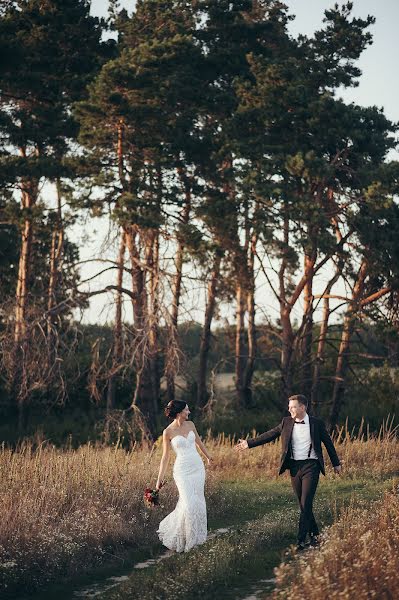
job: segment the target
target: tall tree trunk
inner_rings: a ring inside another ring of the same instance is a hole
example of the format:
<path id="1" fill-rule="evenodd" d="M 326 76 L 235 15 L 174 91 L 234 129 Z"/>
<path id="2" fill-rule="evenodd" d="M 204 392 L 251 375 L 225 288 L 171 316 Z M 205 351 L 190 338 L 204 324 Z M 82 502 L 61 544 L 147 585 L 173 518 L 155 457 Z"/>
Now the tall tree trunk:
<path id="1" fill-rule="evenodd" d="M 47 369 L 48 373 L 52 368 L 56 357 L 54 329 L 55 322 L 55 318 L 52 311 L 56 303 L 56 293 L 59 282 L 60 268 L 64 244 L 64 231 L 62 217 L 62 200 L 61 183 L 58 177 L 56 181 L 57 205 L 57 217 L 55 227 L 52 233 L 49 265 L 50 267 L 48 292 L 47 307 L 47 345 L 48 351 L 47 360 L 48 360 Z"/>
<path id="2" fill-rule="evenodd" d="M 172 302 L 170 318 L 170 324 L 167 345 L 167 352 L 165 369 L 165 373 L 167 385 L 167 396 L 169 402 L 175 399 L 175 381 L 176 369 L 178 362 L 178 354 L 177 350 L 178 344 L 178 319 L 181 291 L 183 265 L 184 251 L 184 244 L 179 240 L 175 261 L 176 273 L 174 279 L 172 291 Z"/>
<path id="3" fill-rule="evenodd" d="M 27 378 L 27 367 L 26 363 L 27 349 L 29 342 L 27 338 L 27 312 L 30 269 L 33 238 L 33 225 L 29 216 L 25 220 L 22 234 L 17 283 L 14 340 L 14 375 L 13 388 L 17 394 L 18 414 L 18 428 L 21 433 L 24 428 L 24 409 L 28 385 Z M 30 196 L 27 192 L 23 192 L 23 204 L 24 208 L 28 208 L 32 205 Z"/>
<path id="4" fill-rule="evenodd" d="M 219 278 L 222 255 L 221 251 L 216 251 L 214 258 L 213 267 L 207 289 L 207 298 L 204 323 L 201 336 L 199 358 L 198 388 L 197 393 L 197 402 L 199 407 L 204 407 L 207 401 L 207 387 L 206 383 L 207 373 L 207 365 L 210 346 L 211 332 L 211 324 L 213 319 L 216 302 L 217 284 Z"/>
<path id="5" fill-rule="evenodd" d="M 172 300 L 169 332 L 167 346 L 167 352 L 165 369 L 165 373 L 167 385 L 167 395 L 168 401 L 175 400 L 175 380 L 176 372 L 179 362 L 178 318 L 181 295 L 182 277 L 185 246 L 185 242 L 183 237 L 178 231 L 177 238 L 178 242 L 175 260 L 175 267 L 176 271 L 172 288 Z M 184 188 L 185 198 L 185 203 L 181 215 L 181 222 L 183 226 L 187 225 L 189 221 L 191 210 L 191 189 L 189 181 L 182 168 L 179 168 L 178 172 Z"/>
<path id="6" fill-rule="evenodd" d="M 127 233 L 126 229 L 122 228 L 120 234 L 120 241 L 118 258 L 117 263 L 116 301 L 115 308 L 115 321 L 113 335 L 112 357 L 111 368 L 108 377 L 106 404 L 106 411 L 108 415 L 115 408 L 115 402 L 117 382 L 117 374 L 122 366 L 123 343 L 122 324 L 122 292 L 125 263 L 125 257 L 127 241 Z M 116 128 L 117 130 L 117 161 L 119 178 L 122 189 L 126 190 L 127 185 L 124 167 L 124 122 L 122 118 L 118 121 Z"/>
<path id="7" fill-rule="evenodd" d="M 330 310 L 330 297 L 332 289 L 341 276 L 344 265 L 344 259 L 341 251 L 338 256 L 334 275 L 325 288 L 324 293 L 321 323 L 316 356 L 313 371 L 311 397 L 311 405 L 313 414 L 318 416 L 320 404 L 319 389 L 320 385 L 321 369 L 324 359 L 324 355 L 327 338 L 329 324 Z M 336 215 L 340 211 L 335 202 L 333 189 L 329 188 L 327 192 L 327 210 L 331 215 L 330 222 L 334 228 L 337 244 L 342 243 L 343 237 L 340 228 L 339 222 Z"/>
<path id="8" fill-rule="evenodd" d="M 121 185 L 122 185 L 123 189 L 126 189 L 126 184 L 127 184 L 125 175 L 124 160 L 124 132 L 125 126 L 122 118 L 118 121 L 117 130 L 117 153 L 118 169 L 118 173 Z"/>
<path id="9" fill-rule="evenodd" d="M 246 363 L 245 349 L 245 345 L 244 341 L 245 337 L 245 314 L 247 305 L 246 300 L 247 293 L 245 284 L 239 276 L 236 285 L 236 320 L 235 343 L 235 385 L 240 406 L 245 406 L 245 396 L 243 388 L 244 382 L 244 371 Z"/>
<path id="10" fill-rule="evenodd" d="M 29 295 L 30 271 L 32 263 L 33 237 L 33 224 L 30 212 L 36 202 L 38 193 L 38 181 L 25 181 L 22 186 L 21 195 L 21 203 L 26 215 L 24 221 L 21 237 L 21 242 L 15 303 L 15 317 L 13 359 L 14 378 L 12 387 L 17 397 L 18 415 L 18 425 L 21 432 L 24 427 L 24 405 L 28 394 L 29 378 L 28 373 L 29 367 L 26 363 L 27 352 L 29 343 L 28 336 L 28 330 L 27 315 Z M 22 156 L 26 157 L 25 148 L 20 150 Z"/>
<path id="11" fill-rule="evenodd" d="M 147 316 L 148 310 L 148 302 L 146 286 L 146 277 L 145 268 L 140 259 L 139 245 L 145 245 L 145 241 L 139 238 L 139 228 L 135 225 L 125 226 L 126 239 L 131 265 L 132 289 L 133 295 L 132 300 L 135 336 L 134 360 L 136 383 L 131 406 L 136 412 L 143 435 L 147 437 L 153 435 L 155 431 L 156 419 L 153 394 L 149 350 L 149 336 Z"/>
<path id="12" fill-rule="evenodd" d="M 288 397 L 292 394 L 292 358 L 294 339 L 294 334 L 292 328 L 290 314 L 291 316 L 291 309 L 283 305 L 280 309 L 280 318 L 282 330 L 281 362 L 281 394 L 280 401 L 282 410 L 286 409 Z"/>
<path id="13" fill-rule="evenodd" d="M 313 329 L 313 271 L 316 259 L 316 251 L 309 253 L 305 253 L 304 260 L 304 270 L 306 281 L 303 292 L 303 324 L 301 342 L 301 350 L 300 354 L 302 390 L 306 397 L 310 399 L 312 382 L 312 351 Z"/>
<path id="14" fill-rule="evenodd" d="M 147 265 L 142 262 L 141 253 L 148 251 L 147 235 L 137 224 L 123 224 L 124 241 L 129 254 L 132 292 L 132 304 L 135 336 L 134 353 L 133 361 L 136 379 L 135 387 L 131 403 L 131 407 L 144 439 L 151 439 L 155 431 L 156 423 L 156 414 L 154 397 L 150 347 L 154 340 L 153 336 L 150 331 L 151 325 L 148 315 L 148 297 L 146 284 L 147 272 Z M 123 190 L 128 192 L 130 183 L 125 167 L 124 140 L 125 124 L 122 118 L 117 122 L 117 158 L 119 179 Z M 147 254 L 145 259 L 149 259 Z"/>
<path id="15" fill-rule="evenodd" d="M 346 380 L 349 363 L 349 357 L 348 357 L 351 339 L 355 327 L 357 314 L 361 297 L 363 293 L 365 280 L 367 275 L 368 263 L 366 258 L 363 258 L 353 290 L 351 301 L 343 321 L 343 326 L 335 373 L 335 380 L 332 398 L 332 404 L 329 422 L 331 431 L 335 430 L 339 417 L 346 385 Z"/>
<path id="16" fill-rule="evenodd" d="M 235 244 L 235 267 L 236 289 L 236 321 L 235 344 L 235 385 L 237 394 L 238 406 L 245 408 L 250 404 L 247 397 L 248 391 L 245 384 L 245 373 L 248 363 L 248 359 L 245 346 L 245 316 L 248 306 L 248 295 L 251 285 L 251 222 L 249 218 L 249 206 L 248 199 L 244 199 L 243 205 L 244 211 L 244 224 L 245 236 L 243 248 L 240 244 L 240 239 L 237 222 L 237 233 L 234 240 Z"/>
<path id="17" fill-rule="evenodd" d="M 62 219 L 62 202 L 61 183 L 58 177 L 56 181 L 57 201 L 57 216 L 56 225 L 52 235 L 52 240 L 50 254 L 50 269 L 48 293 L 47 309 L 49 312 L 48 323 L 48 327 L 51 327 L 52 322 L 51 311 L 55 305 L 56 299 L 56 291 L 58 282 L 60 261 L 61 261 L 64 244 L 64 231 Z"/>
<path id="18" fill-rule="evenodd" d="M 140 240 L 139 237 L 139 228 L 135 225 L 129 225 L 124 228 L 126 239 L 126 245 L 128 250 L 131 266 L 132 291 L 133 295 L 132 300 L 133 316 L 135 328 L 138 332 L 142 331 L 145 325 L 144 321 L 147 305 L 147 297 L 145 285 L 145 273 L 141 259 L 139 249 Z"/>
<path id="19" fill-rule="evenodd" d="M 149 362 L 152 396 L 153 408 L 155 415 L 158 411 L 158 404 L 160 392 L 160 376 L 158 363 L 159 353 L 159 328 L 158 324 L 159 318 L 159 234 L 158 230 L 152 230 L 150 240 L 148 258 L 146 262 L 150 279 L 149 288 L 149 304 L 148 308 Z"/>
<path id="20" fill-rule="evenodd" d="M 115 322 L 113 336 L 113 344 L 111 369 L 108 380 L 106 407 L 107 413 L 111 412 L 115 406 L 116 387 L 117 381 L 116 377 L 121 365 L 123 350 L 122 323 L 122 294 L 124 266 L 126 247 L 126 233 L 122 229 L 120 239 L 120 243 L 117 272 L 117 282 L 116 284 L 118 288 L 116 292 Z"/>
<path id="21" fill-rule="evenodd" d="M 255 318 L 255 285 L 254 262 L 256 252 L 257 238 L 256 233 L 253 233 L 249 250 L 248 267 L 248 282 L 247 301 L 248 323 L 247 339 L 248 341 L 248 355 L 244 372 L 243 381 L 243 398 L 244 406 L 249 407 L 252 403 L 252 381 L 255 365 L 257 349 Z"/>
<path id="22" fill-rule="evenodd" d="M 16 344 L 20 344 L 26 334 L 26 318 L 29 288 L 29 283 L 31 260 L 33 237 L 33 226 L 30 215 L 25 218 L 21 239 L 21 247 L 19 261 L 17 286 L 16 291 L 16 302 L 15 321 L 14 340 Z M 34 206 L 34 201 L 31 194 L 27 191 L 22 191 L 22 204 L 24 209 L 30 209 Z"/>
<path id="23" fill-rule="evenodd" d="M 318 415 L 320 403 L 319 394 L 321 367 L 324 360 L 324 355 L 329 323 L 330 311 L 330 298 L 329 298 L 332 288 L 339 278 L 342 270 L 337 270 L 334 276 L 329 282 L 324 292 L 323 306 L 320 330 L 316 355 L 314 363 L 311 396 L 311 407 L 314 415 Z"/>
<path id="24" fill-rule="evenodd" d="M 286 410 L 287 404 L 287 398 L 291 395 L 292 389 L 292 355 L 293 351 L 294 335 L 291 322 L 291 313 L 292 305 L 287 301 L 287 297 L 285 276 L 288 262 L 286 257 L 289 250 L 289 236 L 290 232 L 289 225 L 289 215 L 288 202 L 284 201 L 283 243 L 285 248 L 278 275 L 279 281 L 279 293 L 281 334 L 281 351 L 280 370 L 281 374 L 280 393 L 280 403 L 282 411 Z"/>

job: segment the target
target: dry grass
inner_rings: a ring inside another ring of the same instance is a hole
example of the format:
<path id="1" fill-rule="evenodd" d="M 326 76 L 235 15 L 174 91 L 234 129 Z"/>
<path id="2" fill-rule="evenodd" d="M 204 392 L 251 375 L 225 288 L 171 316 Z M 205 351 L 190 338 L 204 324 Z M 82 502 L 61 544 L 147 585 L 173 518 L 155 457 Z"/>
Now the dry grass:
<path id="1" fill-rule="evenodd" d="M 99 560 L 105 552 L 113 552 L 118 546 L 139 543 L 145 545 L 154 541 L 154 527 L 150 526 L 152 515 L 144 510 L 142 492 L 148 481 L 148 452 L 128 453 L 110 448 L 95 448 L 89 445 L 73 450 L 61 450 L 47 446 L 33 451 L 30 445 L 24 444 L 15 452 L 4 448 L 0 454 L 0 501 L 2 508 L 2 518 L 0 522 L 0 585 L 12 586 L 17 582 L 26 581 L 26 586 L 31 587 L 66 571 L 71 574 Z"/>
<path id="2" fill-rule="evenodd" d="M 159 512 L 148 510 L 143 503 L 142 496 L 144 488 L 155 483 L 161 451 L 157 443 L 152 451 L 137 448 L 129 452 L 119 448 L 84 446 L 76 450 L 68 449 L 63 450 L 47 445 L 41 445 L 34 450 L 31 444 L 23 444 L 16 452 L 4 447 L 0 451 L 0 502 L 2 509 L 0 524 L 0 589 L 31 589 L 55 578 L 67 577 L 92 566 L 120 549 L 130 547 L 146 547 L 156 542 L 156 526 L 160 518 Z M 238 455 L 232 450 L 233 441 L 223 436 L 205 442 L 215 460 L 215 467 L 207 479 L 207 501 L 209 510 L 214 518 L 228 509 L 218 500 L 218 485 L 224 481 L 238 480 L 257 481 L 277 477 L 280 444 L 272 444 Z M 398 471 L 398 442 L 392 431 L 384 429 L 378 438 L 352 439 L 348 432 L 342 434 L 338 451 L 344 461 L 347 477 L 364 476 L 365 464 L 368 473 L 378 478 Z M 165 512 L 170 510 L 176 499 L 176 488 L 172 484 L 165 487 L 162 497 Z"/>
<path id="3" fill-rule="evenodd" d="M 340 518 L 324 535 L 325 540 L 319 551 L 308 552 L 305 556 L 276 568 L 277 590 L 273 595 L 273 600 L 319 600 L 326 597 L 327 589 L 329 599 L 375 598 L 379 600 L 390 600 L 399 596 L 399 496 L 397 492 L 387 493 L 383 499 L 372 504 L 372 509 L 350 507 L 343 512 Z"/>
<path id="4" fill-rule="evenodd" d="M 378 434 L 372 434 L 361 425 L 357 432 L 349 431 L 344 425 L 339 431 L 335 440 L 337 451 L 342 462 L 345 477 L 352 478 L 366 475 L 378 479 L 386 475 L 398 473 L 399 467 L 397 428 L 392 427 L 393 420 L 388 419 L 382 425 Z M 264 445 L 238 455 L 231 450 L 235 442 L 230 436 L 221 435 L 208 443 L 216 460 L 217 468 L 223 478 L 256 479 L 267 477 L 272 478 L 277 477 L 280 463 L 281 449 L 279 442 Z M 328 457 L 325 452 L 326 471 L 332 470 Z M 257 432 L 253 431 L 251 437 L 255 436 Z"/>

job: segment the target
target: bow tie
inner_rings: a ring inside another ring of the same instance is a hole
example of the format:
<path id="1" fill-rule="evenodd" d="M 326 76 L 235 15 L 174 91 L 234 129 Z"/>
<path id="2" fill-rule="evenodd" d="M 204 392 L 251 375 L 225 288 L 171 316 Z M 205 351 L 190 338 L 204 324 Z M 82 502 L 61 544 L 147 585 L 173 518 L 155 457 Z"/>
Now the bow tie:
<path id="1" fill-rule="evenodd" d="M 303 420 L 301 421 L 294 421 L 294 424 L 305 424 L 305 421 Z"/>

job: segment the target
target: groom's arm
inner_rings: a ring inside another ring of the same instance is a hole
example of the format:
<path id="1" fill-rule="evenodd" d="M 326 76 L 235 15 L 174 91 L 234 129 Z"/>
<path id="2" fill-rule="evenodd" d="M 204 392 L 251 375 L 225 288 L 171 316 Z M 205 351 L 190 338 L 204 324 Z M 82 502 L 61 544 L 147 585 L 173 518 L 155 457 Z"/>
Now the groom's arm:
<path id="1" fill-rule="evenodd" d="M 333 443 L 331 438 L 329 434 L 323 421 L 320 420 L 320 438 L 326 448 L 332 464 L 334 467 L 338 467 L 341 464 Z"/>
<path id="2" fill-rule="evenodd" d="M 278 426 L 256 437 L 247 440 L 248 448 L 251 448 L 268 443 L 280 437 L 282 431 L 283 425 L 283 420 Z"/>

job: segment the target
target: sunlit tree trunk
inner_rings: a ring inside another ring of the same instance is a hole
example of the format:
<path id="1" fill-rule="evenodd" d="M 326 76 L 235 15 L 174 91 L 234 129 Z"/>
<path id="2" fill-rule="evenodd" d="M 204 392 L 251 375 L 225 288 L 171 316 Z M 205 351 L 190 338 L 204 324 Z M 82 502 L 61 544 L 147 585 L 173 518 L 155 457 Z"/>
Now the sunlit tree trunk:
<path id="1" fill-rule="evenodd" d="M 181 293 L 185 244 L 184 236 L 178 231 L 177 238 L 177 248 L 175 258 L 175 268 L 176 270 L 172 287 L 172 302 L 170 314 L 170 322 L 169 333 L 167 343 L 167 350 L 165 372 L 167 387 L 167 395 L 168 401 L 175 399 L 175 378 L 179 363 L 178 317 L 181 297 Z M 179 175 L 184 188 L 185 202 L 180 218 L 183 226 L 187 225 L 189 221 L 191 210 L 191 188 L 187 177 L 184 173 L 182 168 L 179 168 Z"/>
<path id="2" fill-rule="evenodd" d="M 337 271 L 326 287 L 324 294 L 321 322 L 316 355 L 313 368 L 313 372 L 311 396 L 311 402 L 312 412 L 315 416 L 319 414 L 320 401 L 319 394 L 321 367 L 323 363 L 329 325 L 330 309 L 330 298 L 329 298 L 332 288 L 339 278 L 340 272 Z"/>
<path id="3" fill-rule="evenodd" d="M 287 260 L 284 254 L 282 259 L 278 275 L 279 279 L 280 325 L 281 323 L 281 355 L 280 368 L 281 374 L 280 397 L 280 402 L 282 410 L 286 408 L 287 400 L 292 391 L 292 358 L 294 339 L 294 335 L 291 322 L 291 306 L 287 300 L 286 295 L 286 286 L 285 277 L 287 266 Z M 288 251 L 289 243 L 289 225 L 288 204 L 284 202 L 283 240 L 285 253 Z"/>
<path id="4" fill-rule="evenodd" d="M 313 249 L 310 253 L 306 252 L 304 258 L 304 272 L 306 279 L 303 292 L 303 325 L 301 337 L 300 352 L 301 380 L 301 390 L 308 399 L 311 393 L 312 379 L 312 351 L 313 329 L 313 282 L 314 268 L 316 260 L 316 251 Z"/>
<path id="5" fill-rule="evenodd" d="M 235 342 L 235 385 L 237 392 L 239 404 L 242 404 L 243 400 L 243 386 L 244 370 L 246 362 L 245 349 L 245 314 L 247 305 L 246 302 L 246 288 L 245 284 L 242 280 L 238 280 L 236 286 L 236 319 Z"/>
<path id="6" fill-rule="evenodd" d="M 139 228 L 134 224 L 125 228 L 127 249 L 129 253 L 132 284 L 132 302 L 134 322 L 135 342 L 133 351 L 136 382 L 131 405 L 140 417 L 143 435 L 153 434 L 155 430 L 156 415 L 154 409 L 154 404 L 151 375 L 149 346 L 150 348 L 150 339 L 147 318 L 148 304 L 145 266 L 141 261 L 139 249 L 141 244 L 145 245 L 144 240 L 140 236 Z"/>
<path id="7" fill-rule="evenodd" d="M 201 336 L 199 358 L 198 386 L 197 397 L 198 407 L 204 407 L 207 401 L 207 387 L 206 383 L 207 373 L 207 367 L 211 336 L 211 325 L 213 318 L 216 304 L 217 284 L 219 278 L 222 255 L 220 251 L 216 251 L 214 258 L 213 266 L 207 288 L 207 297 L 204 322 Z"/>
<path id="8" fill-rule="evenodd" d="M 126 246 L 126 232 L 122 230 L 120 237 L 120 241 L 119 254 L 117 263 L 117 288 L 115 306 L 115 320 L 113 336 L 112 363 L 108 381 L 106 409 L 108 414 L 114 408 L 115 404 L 116 387 L 117 379 L 117 374 L 122 366 L 123 345 L 122 322 L 122 292 L 124 269 Z"/>
<path id="9" fill-rule="evenodd" d="M 12 386 L 17 398 L 18 408 L 18 418 L 19 430 L 23 431 L 24 421 L 24 406 L 28 392 L 28 367 L 26 359 L 29 341 L 28 336 L 28 327 L 27 318 L 32 257 L 34 232 L 31 212 L 37 200 L 38 192 L 38 182 L 34 180 L 26 180 L 22 182 L 21 195 L 21 202 L 24 213 L 24 221 L 22 230 L 15 302 L 15 315 L 13 365 L 14 374 Z M 20 153 L 23 157 L 27 157 L 25 149 L 21 148 Z"/>
<path id="10" fill-rule="evenodd" d="M 330 311 L 330 296 L 332 289 L 341 276 L 344 264 L 342 253 L 338 254 L 334 276 L 330 280 L 325 288 L 324 293 L 320 330 L 315 360 L 313 369 L 311 399 L 311 407 L 314 415 L 318 415 L 321 402 L 319 392 L 321 372 L 321 367 L 323 363 L 329 325 Z M 328 199 L 332 215 L 331 222 L 334 228 L 337 244 L 342 243 L 342 236 L 338 221 L 335 215 L 334 193 L 331 189 L 328 192 Z"/>
<path id="11" fill-rule="evenodd" d="M 56 224 L 52 236 L 50 255 L 50 268 L 47 309 L 49 313 L 48 325 L 51 326 L 51 311 L 55 305 L 56 301 L 56 293 L 60 270 L 60 262 L 62 257 L 64 242 L 64 231 L 62 219 L 62 200 L 61 183 L 58 177 L 56 182 L 57 200 L 57 215 Z"/>
<path id="12" fill-rule="evenodd" d="M 248 344 L 248 353 L 243 378 L 243 387 L 242 385 L 243 394 L 242 401 L 246 407 L 251 406 L 252 402 L 252 382 L 255 364 L 257 349 L 255 318 L 256 311 L 255 308 L 255 282 L 254 263 L 256 251 L 257 237 L 256 233 L 253 233 L 249 250 L 248 267 L 248 279 L 247 302 L 248 324 L 247 336 Z"/>
<path id="13" fill-rule="evenodd" d="M 15 326 L 14 337 L 15 343 L 18 344 L 25 338 L 27 326 L 26 321 L 29 290 L 30 267 L 32 262 L 33 228 L 32 218 L 30 212 L 36 201 L 36 196 L 37 190 L 29 183 L 25 183 L 22 192 L 22 207 L 26 215 L 24 221 L 21 238 L 20 255 L 18 269 L 18 276 L 16 292 Z"/>
<path id="14" fill-rule="evenodd" d="M 60 365 L 57 361 L 57 342 L 58 338 L 57 323 L 57 318 L 55 314 L 58 287 L 61 283 L 62 263 L 62 257 L 64 245 L 64 230 L 62 218 L 62 200 L 61 183 L 58 177 L 56 181 L 57 211 L 55 224 L 51 236 L 51 242 L 49 262 L 49 279 L 47 299 L 46 332 L 47 354 L 47 363 L 45 369 L 45 375 L 48 400 L 50 399 L 51 389 L 51 385 L 54 373 L 54 369 Z"/>
<path id="15" fill-rule="evenodd" d="M 349 351 L 351 339 L 355 327 L 357 315 L 367 273 L 368 264 L 366 258 L 363 258 L 361 265 L 359 269 L 353 290 L 351 301 L 344 317 L 340 344 L 335 372 L 335 380 L 332 397 L 332 404 L 329 421 L 331 430 L 334 430 L 338 422 L 339 417 L 346 385 L 346 380 L 349 363 Z"/>
<path id="16" fill-rule="evenodd" d="M 148 297 L 149 299 L 147 320 L 148 324 L 149 346 L 148 350 L 153 409 L 155 414 L 158 412 L 158 403 L 160 392 L 160 376 L 158 364 L 159 350 L 159 279 L 160 275 L 159 270 L 159 234 L 158 230 L 152 230 L 149 238 L 147 259 L 146 262 L 149 279 L 149 292 Z"/>

